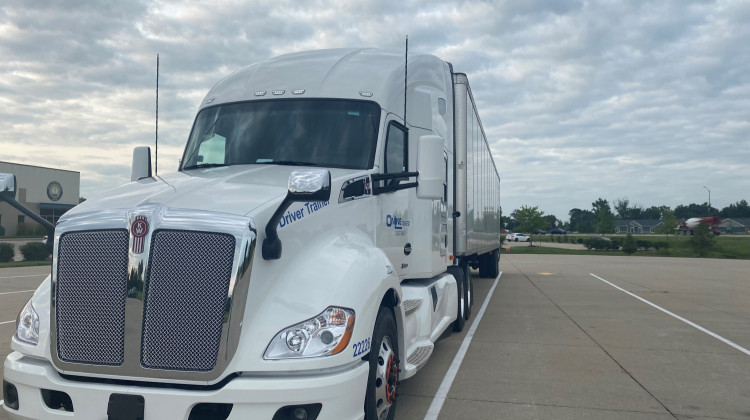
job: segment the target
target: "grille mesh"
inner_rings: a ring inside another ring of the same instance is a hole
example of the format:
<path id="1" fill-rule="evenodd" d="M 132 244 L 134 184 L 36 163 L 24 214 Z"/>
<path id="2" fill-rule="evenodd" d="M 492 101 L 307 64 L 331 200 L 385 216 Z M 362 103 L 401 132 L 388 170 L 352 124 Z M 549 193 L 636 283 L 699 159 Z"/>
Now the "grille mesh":
<path id="1" fill-rule="evenodd" d="M 57 346 L 59 360 L 67 362 L 117 366 L 122 365 L 124 352 L 124 332 L 128 255 L 128 232 L 123 229 L 68 233 L 61 236 L 59 246 L 56 297 Z"/>
<path id="2" fill-rule="evenodd" d="M 216 364 L 223 324 L 235 245 L 235 239 L 233 235 L 188 231 L 158 230 L 153 233 L 150 254 L 150 264 L 144 312 L 141 348 L 141 365 L 147 368 L 186 371 L 211 371 Z"/>

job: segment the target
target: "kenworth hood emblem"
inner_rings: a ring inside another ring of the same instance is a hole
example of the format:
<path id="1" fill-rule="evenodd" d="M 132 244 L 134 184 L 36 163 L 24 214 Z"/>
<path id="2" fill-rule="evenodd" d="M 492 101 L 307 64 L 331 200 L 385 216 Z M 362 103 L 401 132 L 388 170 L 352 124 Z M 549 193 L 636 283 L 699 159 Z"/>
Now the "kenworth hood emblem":
<path id="1" fill-rule="evenodd" d="M 137 216 L 131 225 L 131 233 L 133 236 L 133 253 L 138 254 L 142 253 L 144 249 L 144 238 L 148 233 L 149 229 L 149 225 L 145 216 Z"/>

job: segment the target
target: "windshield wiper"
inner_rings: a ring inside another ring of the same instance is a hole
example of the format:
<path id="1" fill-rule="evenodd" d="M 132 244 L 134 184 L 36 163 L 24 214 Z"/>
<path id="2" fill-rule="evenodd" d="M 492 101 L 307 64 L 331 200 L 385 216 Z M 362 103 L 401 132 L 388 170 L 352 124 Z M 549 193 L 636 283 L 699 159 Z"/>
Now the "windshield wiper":
<path id="1" fill-rule="evenodd" d="M 219 167 L 228 166 L 228 164 L 224 163 L 201 163 L 199 164 L 193 165 L 181 168 L 183 169 L 181 170 L 186 170 L 204 168 Z"/>
<path id="2" fill-rule="evenodd" d="M 319 166 L 318 164 L 310 162 L 297 161 L 287 160 L 282 160 L 278 161 L 264 162 L 263 163 L 280 165 L 297 166 Z"/>

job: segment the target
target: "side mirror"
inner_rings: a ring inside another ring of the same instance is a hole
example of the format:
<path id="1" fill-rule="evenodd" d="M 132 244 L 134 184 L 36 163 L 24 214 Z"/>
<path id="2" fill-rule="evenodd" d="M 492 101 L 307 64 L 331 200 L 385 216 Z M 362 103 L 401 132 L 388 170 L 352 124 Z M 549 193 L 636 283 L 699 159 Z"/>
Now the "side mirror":
<path id="1" fill-rule="evenodd" d="M 326 201 L 330 199 L 331 187 L 331 176 L 329 170 L 319 169 L 312 169 L 310 170 L 299 170 L 293 171 L 290 175 L 288 183 L 288 197 L 291 196 L 296 201 L 308 201 L 312 202 L 317 201 Z"/>
<path id="2" fill-rule="evenodd" d="M 14 174 L 0 173 L 0 193 L 3 197 L 14 198 L 16 193 L 16 179 Z"/>
<path id="3" fill-rule="evenodd" d="M 262 255 L 265 260 L 275 260 L 280 258 L 282 249 L 282 245 L 277 233 L 277 227 L 284 213 L 293 202 L 312 202 L 329 201 L 331 192 L 331 178 L 330 171 L 323 169 L 307 169 L 303 170 L 295 170 L 290 175 L 288 183 L 288 193 L 267 224 L 265 228 L 266 237 L 263 242 L 262 247 Z"/>
<path id="4" fill-rule="evenodd" d="M 144 146 L 134 147 L 133 154 L 131 176 L 131 181 L 136 181 L 145 178 L 149 178 L 152 176 L 150 147 Z"/>
<path id="5" fill-rule="evenodd" d="M 443 157 L 444 149 L 444 141 L 442 137 L 434 135 L 426 135 L 419 138 L 417 161 L 418 180 L 417 193 L 417 198 L 435 200 L 443 198 L 444 189 L 443 186 L 445 182 L 445 162 Z"/>

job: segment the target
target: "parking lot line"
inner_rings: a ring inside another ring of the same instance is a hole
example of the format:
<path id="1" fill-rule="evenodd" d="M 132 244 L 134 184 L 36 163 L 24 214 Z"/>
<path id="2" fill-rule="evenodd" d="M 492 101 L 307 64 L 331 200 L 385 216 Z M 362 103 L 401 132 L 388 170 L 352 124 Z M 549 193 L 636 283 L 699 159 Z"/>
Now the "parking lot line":
<path id="1" fill-rule="evenodd" d="M 476 330 L 484 314 L 490 300 L 502 274 L 501 271 L 490 289 L 481 308 L 466 335 L 437 392 L 432 402 L 424 419 L 427 420 L 433 420 L 437 419 L 448 393 L 470 344 Z"/>
<path id="2" fill-rule="evenodd" d="M 590 275 L 631 296 L 665 313 L 699 330 L 725 343 L 747 355 L 750 356 L 750 351 L 723 337 L 718 335 L 688 320 L 665 309 L 622 288 L 590 272 Z"/>
<path id="3" fill-rule="evenodd" d="M 10 321 L 6 321 L 0 322 L 0 325 L 11 323 L 16 321 L 12 320 Z"/>
<path id="4" fill-rule="evenodd" d="M 33 292 L 36 290 L 25 290 L 23 291 L 18 291 L 8 292 L 4 292 L 0 293 L 0 295 L 15 294 L 20 293 L 24 293 Z"/>
<path id="5" fill-rule="evenodd" d="M 45 277 L 50 274 L 49 273 L 46 273 L 42 274 L 38 274 L 24 275 L 14 276 L 0 277 L 0 279 L 22 278 L 29 277 Z"/>

